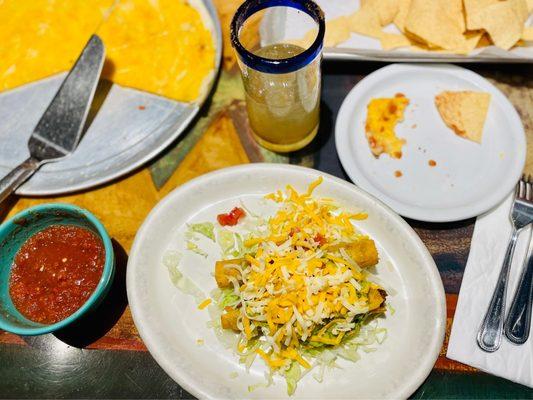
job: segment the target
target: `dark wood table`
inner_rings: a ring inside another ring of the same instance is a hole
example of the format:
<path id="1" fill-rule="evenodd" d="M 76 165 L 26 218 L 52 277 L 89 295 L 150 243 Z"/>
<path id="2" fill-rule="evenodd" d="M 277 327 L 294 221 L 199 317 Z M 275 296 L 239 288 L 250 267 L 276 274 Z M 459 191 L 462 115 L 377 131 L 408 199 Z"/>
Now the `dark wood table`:
<path id="1" fill-rule="evenodd" d="M 21 337 L 0 331 L 0 398 L 188 398 L 193 397 L 166 375 L 146 350 L 135 329 L 127 305 L 125 274 L 128 249 L 138 226 L 151 207 L 170 190 L 184 181 L 207 171 L 241 162 L 275 161 L 307 165 L 347 180 L 334 146 L 334 123 L 341 103 L 348 92 L 360 79 L 385 64 L 348 62 L 340 63 L 324 62 L 324 73 L 320 133 L 311 146 L 296 154 L 285 157 L 262 151 L 251 142 L 247 128 L 238 74 L 229 59 L 212 102 L 188 134 L 174 144 L 148 167 L 104 188 L 58 199 L 87 207 L 101 218 L 114 238 L 118 256 L 116 278 L 110 294 L 97 311 L 75 326 L 61 332 L 37 337 Z M 533 391 L 525 387 L 478 371 L 471 367 L 445 359 L 446 342 L 434 369 L 425 382 L 414 394 L 413 398 L 533 398 Z M 446 224 L 431 224 L 409 220 L 432 254 L 439 268 L 447 296 L 448 317 L 446 338 L 448 338 L 468 253 L 475 220 Z M 529 65 L 502 66 L 498 65 L 466 65 L 471 69 L 490 79 L 509 97 L 519 111 L 530 139 L 533 134 L 533 68 Z M 57 199 L 20 199 L 11 203 L 0 218 L 36 203 Z M 236 150 L 231 154 L 213 153 L 213 145 Z M 528 168 L 532 173 L 531 160 L 528 156 Z"/>

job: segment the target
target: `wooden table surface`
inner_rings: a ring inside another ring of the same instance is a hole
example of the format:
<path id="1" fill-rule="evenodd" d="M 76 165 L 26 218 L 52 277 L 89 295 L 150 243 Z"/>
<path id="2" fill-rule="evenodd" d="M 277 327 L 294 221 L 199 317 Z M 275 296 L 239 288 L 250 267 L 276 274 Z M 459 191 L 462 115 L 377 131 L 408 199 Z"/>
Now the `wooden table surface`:
<path id="1" fill-rule="evenodd" d="M 172 189 L 201 174 L 224 167 L 251 162 L 279 162 L 306 165 L 350 181 L 339 162 L 334 143 L 334 124 L 339 107 L 349 90 L 362 78 L 385 64 L 357 62 L 325 62 L 323 66 L 323 85 L 320 130 L 316 139 L 308 148 L 289 156 L 278 155 L 259 148 L 251 138 L 245 110 L 241 81 L 232 53 L 226 49 L 223 68 L 213 97 L 189 131 L 147 166 L 111 184 L 89 191 L 56 198 L 14 198 L 0 213 L 0 221 L 29 206 L 54 201 L 73 203 L 88 209 L 101 219 L 113 238 L 117 259 L 117 273 L 110 293 L 96 311 L 75 325 L 60 332 L 38 337 L 23 337 L 0 331 L 0 397 L 81 398 L 191 398 L 189 394 L 167 376 L 148 353 L 134 326 L 127 303 L 125 277 L 128 251 L 138 228 L 151 208 Z M 412 397 L 418 398 L 533 398 L 533 390 L 480 372 L 473 368 L 447 359 L 445 353 L 475 220 L 471 219 L 451 224 L 432 224 L 408 220 L 431 252 L 439 268 L 446 292 L 448 318 L 445 344 L 430 376 Z M 464 66 L 487 78 L 505 93 L 517 109 L 526 128 L 529 144 L 533 136 L 533 68 L 529 65 L 472 65 Z M 217 0 L 223 28 L 233 13 L 234 3 Z M 533 152 L 529 150 L 526 170 L 533 172 Z"/>

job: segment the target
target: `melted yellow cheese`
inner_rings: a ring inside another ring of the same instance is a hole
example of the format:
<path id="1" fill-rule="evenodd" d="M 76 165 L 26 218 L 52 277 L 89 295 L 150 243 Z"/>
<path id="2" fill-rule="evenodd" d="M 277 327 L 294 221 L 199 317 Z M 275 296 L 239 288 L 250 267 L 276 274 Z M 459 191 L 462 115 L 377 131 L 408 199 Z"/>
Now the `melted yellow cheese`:
<path id="1" fill-rule="evenodd" d="M 153 93 L 182 101 L 193 101 L 201 95 L 207 77 L 213 73 L 215 50 L 210 30 L 204 26 L 200 13 L 185 0 L 0 0 L 0 70 L 0 91 L 7 90 L 69 69 L 92 33 L 97 32 L 105 42 L 107 58 L 103 76 L 121 85 Z"/>
<path id="2" fill-rule="evenodd" d="M 107 9 L 113 4 L 113 0 L 0 0 L 0 91 L 6 90 L 68 70 L 74 62 L 90 36 L 96 29 L 104 16 Z"/>
<path id="3" fill-rule="evenodd" d="M 401 94 L 397 94 L 394 98 L 382 98 L 372 99 L 367 106 L 367 117 L 365 130 L 371 151 L 377 157 L 384 153 L 388 154 L 393 158 L 401 158 L 402 154 L 402 146 L 406 143 L 405 139 L 397 137 L 394 129 L 397 123 L 403 120 L 405 107 L 409 104 L 409 100 Z"/>
<path id="4" fill-rule="evenodd" d="M 204 26 L 199 11 L 184 0 L 120 0 L 107 21 L 97 30 L 106 45 L 108 62 L 104 71 L 104 76 L 121 85 L 150 92 L 178 100 L 193 101 L 201 94 L 205 78 L 214 70 L 214 46 L 210 30 Z"/>

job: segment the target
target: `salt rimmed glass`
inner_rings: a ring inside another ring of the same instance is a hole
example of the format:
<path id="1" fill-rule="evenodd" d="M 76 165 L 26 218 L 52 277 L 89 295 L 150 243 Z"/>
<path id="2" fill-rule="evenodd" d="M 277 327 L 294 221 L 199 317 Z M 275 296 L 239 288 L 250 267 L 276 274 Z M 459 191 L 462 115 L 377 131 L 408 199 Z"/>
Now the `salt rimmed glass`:
<path id="1" fill-rule="evenodd" d="M 322 48 L 325 30 L 324 15 L 321 9 L 313 2 L 308 0 L 248 0 L 239 7 L 231 23 L 231 40 L 237 54 L 245 91 L 248 116 L 255 139 L 264 147 L 274 151 L 285 152 L 299 150 L 311 142 L 318 132 L 321 77 Z M 289 31 L 301 39 L 297 40 L 280 37 L 279 32 L 287 28 L 282 25 L 290 13 L 292 23 Z M 272 35 L 264 34 L 269 31 L 277 31 Z"/>

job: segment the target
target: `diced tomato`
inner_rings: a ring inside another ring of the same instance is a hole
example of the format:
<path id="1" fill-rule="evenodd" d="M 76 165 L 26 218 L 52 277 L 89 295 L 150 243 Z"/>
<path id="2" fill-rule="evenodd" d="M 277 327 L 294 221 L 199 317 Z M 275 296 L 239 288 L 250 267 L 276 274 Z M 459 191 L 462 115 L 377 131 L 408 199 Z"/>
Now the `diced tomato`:
<path id="1" fill-rule="evenodd" d="M 321 246 L 327 243 L 327 242 L 326 238 L 319 233 L 315 235 L 314 240 L 316 242 Z"/>
<path id="2" fill-rule="evenodd" d="M 292 236 L 295 234 L 301 231 L 300 230 L 298 227 L 294 227 L 292 228 L 291 229 L 289 235 L 289 236 L 293 237 Z"/>
<path id="3" fill-rule="evenodd" d="M 228 213 L 224 214 L 220 214 L 217 216 L 217 220 L 221 226 L 233 226 L 237 224 L 241 218 L 242 218 L 246 215 L 244 210 L 243 209 L 239 207 L 235 207 Z"/>

